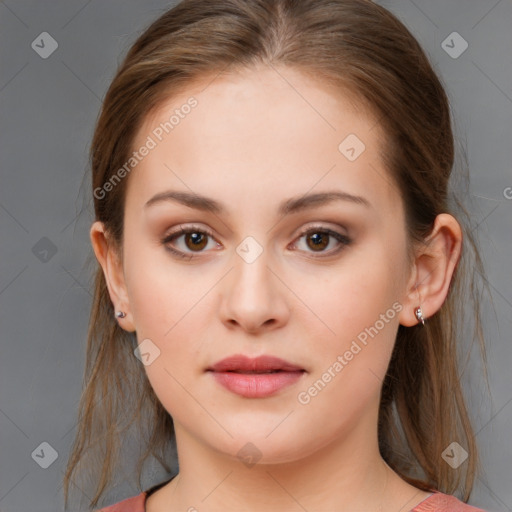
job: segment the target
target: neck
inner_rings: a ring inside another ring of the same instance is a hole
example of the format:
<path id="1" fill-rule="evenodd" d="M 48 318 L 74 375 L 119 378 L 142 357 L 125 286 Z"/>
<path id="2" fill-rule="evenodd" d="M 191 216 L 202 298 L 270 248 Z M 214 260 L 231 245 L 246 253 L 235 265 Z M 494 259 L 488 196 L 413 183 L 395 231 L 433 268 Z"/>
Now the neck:
<path id="1" fill-rule="evenodd" d="M 400 505 L 395 510 L 408 511 L 426 495 L 422 492 L 406 483 L 387 465 L 380 455 L 376 430 L 364 426 L 377 425 L 377 421 L 373 420 L 356 426 L 310 454 L 297 460 L 277 463 L 257 463 L 249 467 L 236 457 L 217 452 L 191 435 L 179 424 L 175 424 L 180 470 L 161 497 L 162 510 L 244 510 L 250 512 L 259 512 L 271 510 L 297 511 L 334 510 L 345 512 L 357 510 L 380 511 L 388 509 L 391 503 Z"/>

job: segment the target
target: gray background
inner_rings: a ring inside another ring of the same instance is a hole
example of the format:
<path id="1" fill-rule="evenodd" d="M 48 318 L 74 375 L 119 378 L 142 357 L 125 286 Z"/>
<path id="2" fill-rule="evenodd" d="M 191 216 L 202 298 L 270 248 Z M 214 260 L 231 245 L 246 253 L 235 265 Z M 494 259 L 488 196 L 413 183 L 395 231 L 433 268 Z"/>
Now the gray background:
<path id="1" fill-rule="evenodd" d="M 91 252 L 88 231 L 92 219 L 87 164 L 87 152 L 100 103 L 118 64 L 134 38 L 172 3 L 164 1 L 90 0 L 11 0 L 0 2 L 0 75 L 1 155 L 0 222 L 1 235 L 0 286 L 1 357 L 0 362 L 0 512 L 39 512 L 63 510 L 61 479 L 74 433 L 83 371 L 86 333 L 91 297 Z M 512 302 L 510 269 L 512 198 L 512 138 L 512 3 L 508 0 L 392 0 L 379 2 L 400 17 L 423 45 L 446 86 L 454 110 L 457 138 L 466 150 L 471 174 L 471 189 L 467 199 L 481 244 L 494 305 L 487 298 L 484 303 L 485 328 L 488 339 L 491 396 L 486 392 L 476 347 L 463 349 L 471 355 L 471 365 L 464 376 L 484 468 L 470 503 L 494 511 L 512 510 L 512 404 L 510 331 Z M 136 494 L 131 466 L 126 466 L 104 504 Z M 56 40 L 59 48 L 45 60 L 30 45 L 44 31 Z M 457 58 L 451 57 L 441 44 L 455 30 L 468 42 L 468 49 Z M 43 444 L 44 457 L 34 457 L 43 442 L 49 443 L 59 456 L 46 470 L 39 466 L 52 451 Z M 146 478 L 148 486 L 168 477 L 155 465 Z M 126 446 L 127 455 L 136 443 Z"/>

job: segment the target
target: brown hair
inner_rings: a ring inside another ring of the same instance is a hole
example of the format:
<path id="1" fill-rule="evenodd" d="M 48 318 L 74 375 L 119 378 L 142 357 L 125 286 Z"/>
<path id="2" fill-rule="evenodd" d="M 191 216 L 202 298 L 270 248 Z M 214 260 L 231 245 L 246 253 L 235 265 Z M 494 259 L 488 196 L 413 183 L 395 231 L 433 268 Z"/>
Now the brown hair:
<path id="1" fill-rule="evenodd" d="M 91 147 L 92 190 L 100 189 L 130 157 L 135 134 L 150 111 L 174 94 L 185 90 L 194 81 L 229 70 L 243 69 L 257 64 L 289 66 L 352 93 L 376 115 L 386 137 L 386 152 L 381 155 L 404 200 L 410 248 L 429 234 L 436 216 L 443 212 L 457 214 L 464 230 L 463 250 L 444 305 L 424 326 L 399 327 L 396 343 L 382 390 L 379 417 L 379 448 L 384 459 L 406 481 L 424 490 L 432 487 L 468 501 L 479 464 L 475 439 L 462 391 L 457 360 L 458 341 L 470 318 L 485 361 L 485 348 L 480 320 L 479 289 L 469 269 L 484 272 L 471 231 L 461 223 L 466 211 L 451 197 L 448 186 L 454 159 L 454 142 L 448 98 L 421 46 L 402 23 L 386 9 L 368 0 L 184 0 L 155 21 L 134 43 L 120 67 L 104 99 Z M 144 463 L 151 454 L 169 471 L 164 453 L 174 436 L 172 419 L 155 395 L 139 361 L 133 356 L 134 337 L 118 327 L 101 267 L 97 269 L 89 328 L 83 391 L 79 409 L 79 425 L 64 479 L 66 505 L 72 475 L 87 455 L 91 460 L 85 466 L 97 484 L 90 506 L 95 506 L 111 480 L 117 463 L 121 435 L 136 422 L 145 451 L 138 460 L 139 487 Z M 102 221 L 121 255 L 126 177 L 102 198 L 94 197 L 95 219 Z M 442 460 L 441 452 L 455 440 L 470 454 L 466 462 L 455 470 Z M 472 298 L 473 309 L 465 313 L 464 304 Z"/>

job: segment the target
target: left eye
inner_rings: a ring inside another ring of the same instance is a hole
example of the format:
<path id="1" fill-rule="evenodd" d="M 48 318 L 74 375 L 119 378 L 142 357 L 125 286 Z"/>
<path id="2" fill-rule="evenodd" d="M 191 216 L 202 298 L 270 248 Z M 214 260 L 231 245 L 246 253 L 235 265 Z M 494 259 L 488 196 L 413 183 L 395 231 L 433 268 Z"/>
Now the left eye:
<path id="1" fill-rule="evenodd" d="M 350 244 L 351 240 L 347 236 L 327 228 L 312 228 L 302 233 L 298 239 L 300 242 L 304 237 L 306 247 L 317 253 L 336 253 L 344 247 Z M 325 250 L 331 244 L 333 238 L 338 247 L 337 249 Z M 307 248 L 305 252 L 309 252 Z"/>

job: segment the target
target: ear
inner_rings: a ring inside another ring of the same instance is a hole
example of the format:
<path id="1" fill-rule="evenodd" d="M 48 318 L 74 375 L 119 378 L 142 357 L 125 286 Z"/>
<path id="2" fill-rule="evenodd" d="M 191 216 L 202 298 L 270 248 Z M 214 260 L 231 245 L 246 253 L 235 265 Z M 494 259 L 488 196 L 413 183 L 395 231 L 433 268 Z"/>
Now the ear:
<path id="1" fill-rule="evenodd" d="M 417 252 L 406 291 L 406 296 L 403 302 L 404 307 L 399 316 L 400 325 L 409 326 L 415 326 L 418 322 L 414 312 L 417 307 L 421 307 L 424 318 L 428 318 L 434 315 L 441 307 L 447 297 L 453 274 L 460 258 L 462 245 L 462 231 L 460 225 L 453 216 L 444 213 L 437 216 L 431 233 Z"/>
<path id="2" fill-rule="evenodd" d="M 135 331 L 133 320 L 130 310 L 129 301 L 124 278 L 123 267 L 118 252 L 113 244 L 109 239 L 103 223 L 99 221 L 95 221 L 91 227 L 90 234 L 91 242 L 97 259 L 103 270 L 110 297 L 115 311 L 122 311 L 127 315 L 123 318 L 118 318 L 119 325 L 126 331 L 131 332 Z"/>

